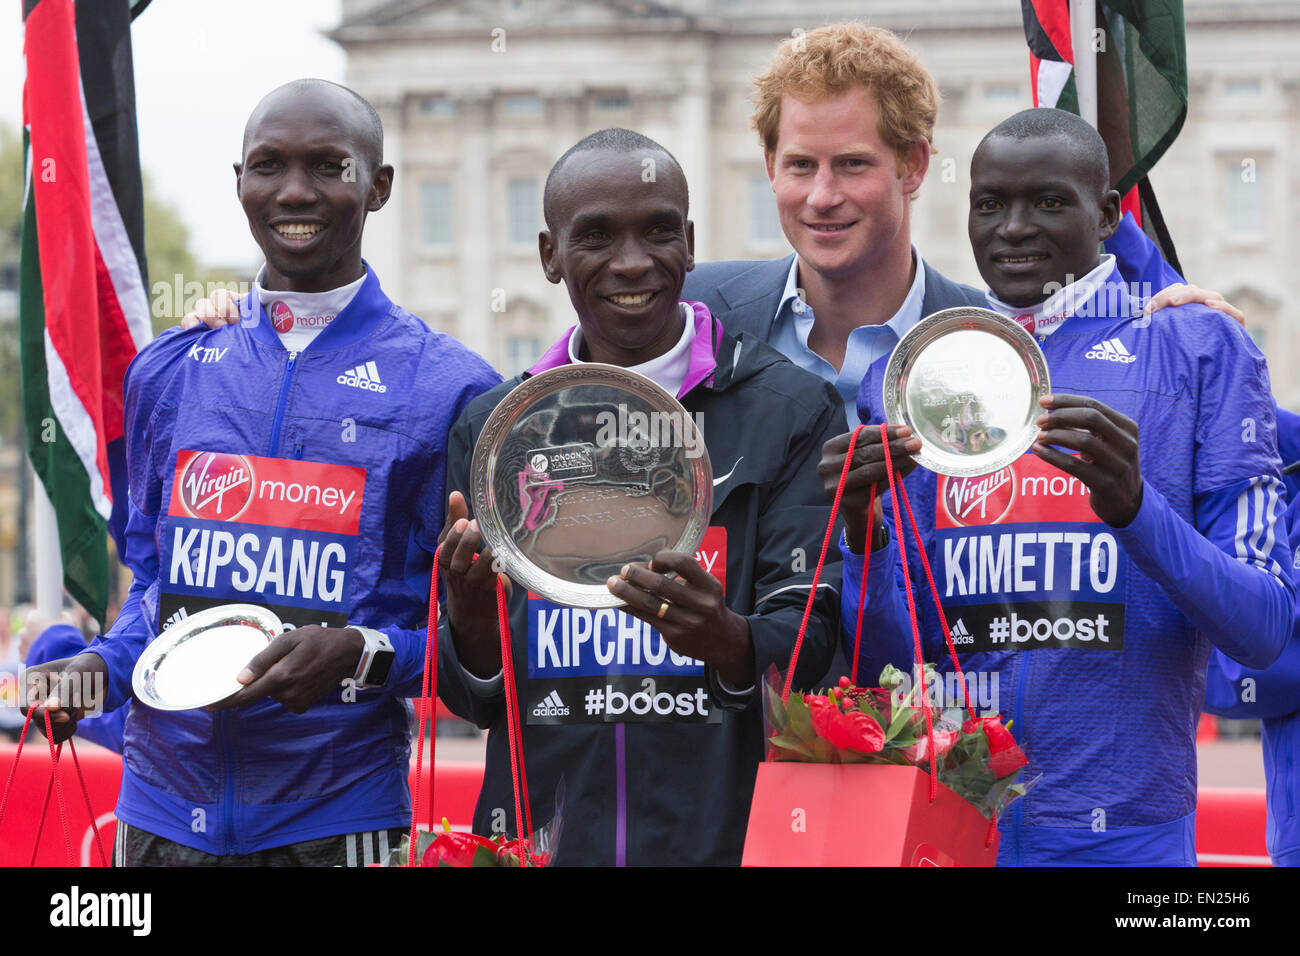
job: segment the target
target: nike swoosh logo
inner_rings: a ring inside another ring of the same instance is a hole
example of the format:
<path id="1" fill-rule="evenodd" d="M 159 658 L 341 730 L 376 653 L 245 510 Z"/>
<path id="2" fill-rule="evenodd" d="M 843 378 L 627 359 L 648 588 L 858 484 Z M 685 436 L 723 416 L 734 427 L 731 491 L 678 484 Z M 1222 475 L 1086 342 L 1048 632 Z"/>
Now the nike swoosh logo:
<path id="1" fill-rule="evenodd" d="M 733 466 L 733 467 L 726 475 L 713 479 L 713 485 L 715 488 L 731 477 L 740 463 L 743 459 L 742 455 Z"/>

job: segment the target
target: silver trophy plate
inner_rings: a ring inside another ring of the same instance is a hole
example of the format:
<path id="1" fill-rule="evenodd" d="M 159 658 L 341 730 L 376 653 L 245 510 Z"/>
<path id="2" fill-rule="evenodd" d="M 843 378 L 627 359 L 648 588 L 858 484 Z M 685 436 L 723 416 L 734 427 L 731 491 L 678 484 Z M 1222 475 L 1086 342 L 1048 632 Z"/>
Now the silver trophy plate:
<path id="1" fill-rule="evenodd" d="M 910 330 L 896 346 L 888 362 L 883 389 L 885 417 L 890 424 L 909 426 L 923 444 L 914 460 L 932 471 L 957 478 L 994 473 L 1018 458 L 1032 445 L 1039 430 L 1035 421 L 1044 411 L 1038 400 L 1051 392 L 1046 359 L 1034 338 L 1016 322 L 988 309 L 963 307 L 935 312 Z"/>
<path id="2" fill-rule="evenodd" d="M 473 509 L 483 534 L 508 576 L 532 592 L 564 605 L 591 608 L 619 607 L 624 603 L 609 592 L 604 582 L 629 562 L 647 562 L 663 548 L 693 554 L 704 535 L 712 509 L 712 473 L 707 451 L 694 421 L 673 396 L 647 378 L 623 368 L 594 362 L 555 368 L 526 379 L 498 404 L 481 430 L 470 469 Z"/>
<path id="3" fill-rule="evenodd" d="M 133 672 L 134 695 L 143 703 L 158 710 L 179 711 L 201 708 L 225 699 L 243 688 L 235 678 L 246 664 L 284 629 L 278 616 L 262 607 L 246 604 L 231 604 L 207 608 L 185 618 L 165 630 L 146 647 Z"/>

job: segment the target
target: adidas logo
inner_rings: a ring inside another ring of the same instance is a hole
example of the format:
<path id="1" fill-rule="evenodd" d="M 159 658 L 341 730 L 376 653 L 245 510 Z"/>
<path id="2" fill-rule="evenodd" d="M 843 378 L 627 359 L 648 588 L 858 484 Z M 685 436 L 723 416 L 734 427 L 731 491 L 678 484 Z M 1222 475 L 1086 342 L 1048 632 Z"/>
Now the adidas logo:
<path id="1" fill-rule="evenodd" d="M 1085 358 L 1102 360 L 1126 364 L 1136 362 L 1136 357 L 1129 352 L 1118 338 L 1112 338 L 1096 345 L 1085 354 Z"/>
<path id="2" fill-rule="evenodd" d="M 950 628 L 950 632 L 952 639 L 954 645 L 961 644 L 969 644 L 973 643 L 973 636 L 969 631 L 960 617 Z"/>
<path id="3" fill-rule="evenodd" d="M 383 393 L 387 391 L 386 386 L 381 383 L 379 374 L 374 361 L 368 361 L 338 376 L 336 380 L 339 384 L 347 385 L 374 392 Z"/>
<path id="4" fill-rule="evenodd" d="M 554 690 L 533 709 L 532 714 L 537 717 L 568 716 L 570 711 L 559 696 L 557 691 Z"/>
<path id="5" fill-rule="evenodd" d="M 163 623 L 162 630 L 166 630 L 188 617 L 186 609 L 182 606 Z"/>

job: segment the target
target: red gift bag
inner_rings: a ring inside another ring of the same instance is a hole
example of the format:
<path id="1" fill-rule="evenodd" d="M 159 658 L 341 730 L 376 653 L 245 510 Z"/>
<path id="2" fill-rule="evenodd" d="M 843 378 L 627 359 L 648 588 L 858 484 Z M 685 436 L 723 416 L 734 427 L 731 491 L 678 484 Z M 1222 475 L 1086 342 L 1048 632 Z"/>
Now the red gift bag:
<path id="1" fill-rule="evenodd" d="M 742 861 L 743 866 L 995 866 L 999 841 L 995 820 L 989 820 L 979 809 L 938 781 L 931 714 L 926 693 L 921 694 L 929 739 L 930 771 L 904 765 L 808 763 L 768 759 L 758 767 Z M 961 670 L 906 493 L 891 464 L 885 424 L 880 426 L 903 566 L 907 566 L 900 495 L 939 614 L 952 661 L 959 675 Z M 850 441 L 804 617 L 788 668 L 782 698 L 788 703 L 792 679 L 858 436 L 866 426 L 858 426 Z M 858 671 L 864 596 L 871 552 L 868 548 L 862 577 L 852 672 Z M 916 662 L 923 669 L 923 656 L 911 581 L 905 575 Z"/>
<path id="2" fill-rule="evenodd" d="M 989 840 L 990 823 L 978 809 L 940 783 L 933 801 L 929 794 L 930 776 L 917 766 L 826 764 L 768 761 L 759 766 L 742 860 L 742 866 L 994 866 L 997 858 L 997 839 Z"/>

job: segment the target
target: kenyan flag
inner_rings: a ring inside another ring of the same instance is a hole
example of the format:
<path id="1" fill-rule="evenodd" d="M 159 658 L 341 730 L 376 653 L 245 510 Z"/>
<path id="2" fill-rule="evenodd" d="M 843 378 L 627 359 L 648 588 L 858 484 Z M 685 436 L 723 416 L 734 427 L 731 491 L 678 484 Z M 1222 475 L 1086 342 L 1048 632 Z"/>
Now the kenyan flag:
<path id="1" fill-rule="evenodd" d="M 122 384 L 127 364 L 151 337 L 143 243 L 143 207 L 135 115 L 129 22 L 146 4 L 125 0 L 23 0 L 26 75 L 23 104 L 27 172 L 19 287 L 21 359 L 24 411 L 31 461 L 56 512 L 65 588 L 95 619 L 104 622 L 108 593 L 107 527 L 111 518 L 118 533 L 125 526 Z"/>
<path id="2" fill-rule="evenodd" d="M 1074 51 L 1070 26 L 1070 0 L 1021 0 L 1023 22 L 1030 55 L 1031 81 L 1034 107 L 1050 107 L 1080 113 L 1074 68 L 1077 54 L 1097 57 L 1097 128 L 1106 144 L 1110 160 L 1112 185 L 1123 196 L 1123 207 L 1155 236 L 1170 264 L 1181 270 L 1147 175 L 1177 137 L 1188 113 L 1188 81 L 1183 0 L 1103 0 L 1098 4 L 1096 25 L 1102 36 L 1094 38 L 1091 49 Z"/>

